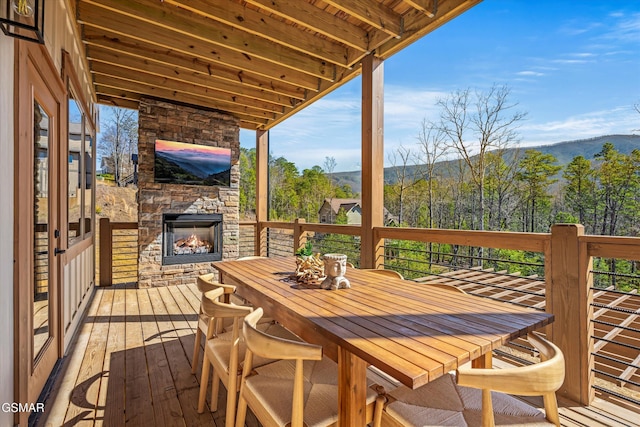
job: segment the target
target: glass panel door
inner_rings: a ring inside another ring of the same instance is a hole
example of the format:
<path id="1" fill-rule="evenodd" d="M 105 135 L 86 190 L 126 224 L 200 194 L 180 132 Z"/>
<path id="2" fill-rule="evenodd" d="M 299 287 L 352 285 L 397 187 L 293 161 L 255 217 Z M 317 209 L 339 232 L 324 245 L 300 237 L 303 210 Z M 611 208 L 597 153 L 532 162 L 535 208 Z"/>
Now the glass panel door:
<path id="1" fill-rule="evenodd" d="M 49 182 L 50 161 L 49 148 L 49 116 L 36 99 L 34 103 L 34 182 L 34 262 L 33 323 L 33 353 L 34 361 L 38 359 L 42 350 L 51 336 L 50 323 L 49 282 L 50 263 L 49 214 L 49 193 L 50 189 Z"/>

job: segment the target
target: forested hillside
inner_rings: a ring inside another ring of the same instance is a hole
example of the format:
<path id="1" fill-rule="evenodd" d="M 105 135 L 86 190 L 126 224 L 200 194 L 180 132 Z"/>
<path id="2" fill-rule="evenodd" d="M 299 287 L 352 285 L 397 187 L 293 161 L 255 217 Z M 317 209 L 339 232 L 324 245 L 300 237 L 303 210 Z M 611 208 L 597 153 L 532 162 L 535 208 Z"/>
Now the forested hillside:
<path id="1" fill-rule="evenodd" d="M 459 160 L 438 163 L 434 173 L 425 174 L 419 165 L 410 173 L 399 174 L 397 170 L 391 172 L 397 178 L 385 184 L 385 207 L 400 220 L 402 226 L 473 230 L 477 229 L 534 232 L 547 232 L 552 224 L 561 222 L 582 223 L 589 234 L 640 236 L 640 136 L 612 136 L 598 139 L 568 142 L 542 147 L 505 151 L 500 155 L 494 152 L 487 153 L 484 160 L 485 174 L 480 187 L 470 173 L 475 165 Z M 341 178 L 342 174 L 323 170 L 320 166 L 299 171 L 294 164 L 282 157 L 270 159 L 270 220 L 290 220 L 299 217 L 311 222 L 318 222 L 318 210 L 324 199 L 331 197 L 359 197 Z M 242 149 L 240 164 L 241 169 L 240 198 L 242 216 L 251 217 L 255 204 L 255 151 Z M 324 161 L 330 165 L 336 162 Z"/>
<path id="2" fill-rule="evenodd" d="M 588 159 L 593 159 L 594 155 L 600 151 L 604 143 L 611 142 L 620 153 L 629 154 L 635 149 L 640 149 L 640 135 L 607 135 L 586 139 L 560 142 L 548 145 L 517 148 L 511 148 L 504 150 L 504 156 L 512 156 L 527 149 L 533 149 L 545 154 L 552 154 L 559 165 L 563 166 L 567 164 L 577 155 L 581 155 Z M 333 175 L 337 186 L 349 185 L 355 193 L 359 193 L 361 189 L 361 178 L 360 171 L 350 171 L 346 172 L 338 172 Z M 402 166 L 385 167 L 384 177 L 386 183 L 393 184 L 397 183 L 398 171 Z M 421 172 L 423 165 L 408 164 L 406 168 L 406 175 L 413 176 Z M 452 162 L 442 161 L 437 163 L 436 168 L 438 174 L 446 173 L 451 167 Z"/>

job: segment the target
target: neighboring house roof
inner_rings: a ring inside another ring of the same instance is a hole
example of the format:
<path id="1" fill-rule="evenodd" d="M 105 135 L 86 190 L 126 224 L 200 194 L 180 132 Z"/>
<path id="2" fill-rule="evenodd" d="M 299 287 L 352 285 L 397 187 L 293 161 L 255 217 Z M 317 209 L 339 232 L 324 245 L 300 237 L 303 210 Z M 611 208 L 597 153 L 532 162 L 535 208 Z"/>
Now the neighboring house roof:
<path id="1" fill-rule="evenodd" d="M 345 212 L 349 213 L 357 207 L 361 207 L 361 199 L 341 198 L 326 198 L 323 204 L 320 209 L 320 212 L 326 206 L 330 207 L 333 214 L 337 215 L 340 209 L 344 209 Z M 385 224 L 397 223 L 397 217 L 391 214 L 386 207 L 383 207 L 384 219 Z"/>
<path id="2" fill-rule="evenodd" d="M 350 211 L 354 207 L 360 205 L 360 199 L 340 198 L 326 198 L 323 205 L 328 204 L 334 214 L 337 214 L 342 207 L 346 212 Z"/>

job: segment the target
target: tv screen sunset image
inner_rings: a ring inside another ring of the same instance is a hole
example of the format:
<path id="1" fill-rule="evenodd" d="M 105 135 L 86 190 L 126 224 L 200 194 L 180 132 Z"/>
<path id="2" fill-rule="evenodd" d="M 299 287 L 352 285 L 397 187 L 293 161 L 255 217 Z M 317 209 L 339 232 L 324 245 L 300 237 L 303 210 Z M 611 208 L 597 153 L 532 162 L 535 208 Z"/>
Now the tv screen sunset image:
<path id="1" fill-rule="evenodd" d="M 155 182 L 164 183 L 196 185 L 223 186 L 230 186 L 231 154 L 231 149 L 163 140 L 155 140 L 155 161 L 154 166 Z"/>

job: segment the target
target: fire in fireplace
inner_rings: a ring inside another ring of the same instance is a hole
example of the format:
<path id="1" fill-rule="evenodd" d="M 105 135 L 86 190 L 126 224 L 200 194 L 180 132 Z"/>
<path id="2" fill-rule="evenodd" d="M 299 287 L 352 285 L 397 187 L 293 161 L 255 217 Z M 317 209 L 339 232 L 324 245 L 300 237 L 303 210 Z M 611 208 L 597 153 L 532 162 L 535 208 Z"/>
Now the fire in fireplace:
<path id="1" fill-rule="evenodd" d="M 162 263 L 166 265 L 214 261 L 222 259 L 222 214 L 163 214 L 163 252 Z"/>

